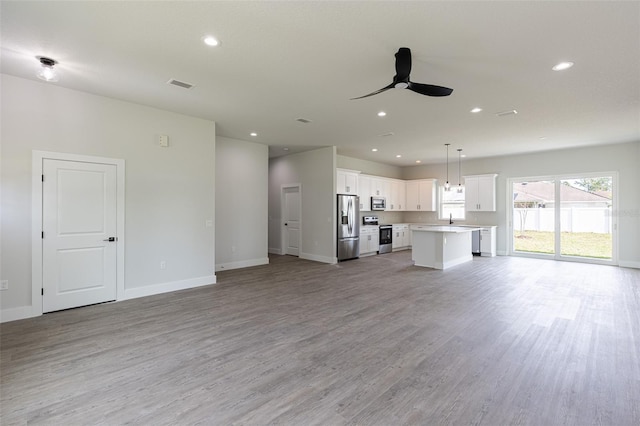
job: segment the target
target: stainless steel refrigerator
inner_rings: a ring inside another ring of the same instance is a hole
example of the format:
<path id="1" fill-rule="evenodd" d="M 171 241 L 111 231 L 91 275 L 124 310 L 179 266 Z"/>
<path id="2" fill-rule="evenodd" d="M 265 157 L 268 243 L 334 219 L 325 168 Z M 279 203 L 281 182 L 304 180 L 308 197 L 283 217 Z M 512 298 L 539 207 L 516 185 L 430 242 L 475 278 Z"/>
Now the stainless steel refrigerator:
<path id="1" fill-rule="evenodd" d="M 359 197 L 354 195 L 348 195 L 338 194 L 337 197 L 337 255 L 338 261 L 356 258 L 358 258 L 360 253 L 359 246 Z"/>

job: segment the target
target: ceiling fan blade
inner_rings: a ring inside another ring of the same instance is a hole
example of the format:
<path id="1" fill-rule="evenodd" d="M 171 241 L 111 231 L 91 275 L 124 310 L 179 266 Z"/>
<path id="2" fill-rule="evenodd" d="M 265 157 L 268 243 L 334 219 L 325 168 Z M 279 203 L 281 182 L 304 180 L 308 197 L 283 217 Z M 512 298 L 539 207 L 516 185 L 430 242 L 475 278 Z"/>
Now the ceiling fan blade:
<path id="1" fill-rule="evenodd" d="M 394 83 L 401 82 L 408 82 L 409 77 L 412 65 L 411 53 L 410 49 L 405 47 L 401 47 L 395 55 L 396 61 L 396 74 L 394 78 Z"/>
<path id="2" fill-rule="evenodd" d="M 445 87 L 433 85 L 417 83 L 409 82 L 407 89 L 425 95 L 429 96 L 440 97 L 449 96 L 453 91 L 453 89 Z"/>
<path id="3" fill-rule="evenodd" d="M 375 95 L 381 93 L 394 87 L 395 83 L 391 83 L 391 84 L 383 88 L 363 96 L 349 99 L 352 100 L 360 99 Z"/>

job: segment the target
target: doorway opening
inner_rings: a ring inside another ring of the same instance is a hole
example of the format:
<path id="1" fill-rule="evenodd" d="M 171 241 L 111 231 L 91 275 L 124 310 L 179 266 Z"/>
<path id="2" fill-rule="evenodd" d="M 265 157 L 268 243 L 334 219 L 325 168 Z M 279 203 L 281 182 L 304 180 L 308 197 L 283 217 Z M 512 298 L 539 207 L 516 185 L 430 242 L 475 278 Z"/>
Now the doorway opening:
<path id="1" fill-rule="evenodd" d="M 37 151 L 33 151 L 32 158 L 32 315 L 121 299 L 124 294 L 124 160 L 89 156 Z"/>
<path id="2" fill-rule="evenodd" d="M 301 247 L 301 229 L 302 225 L 301 214 L 301 184 L 288 184 L 282 186 L 281 193 L 281 210 L 282 214 L 281 231 L 281 240 L 282 254 L 294 256 L 299 256 Z"/>

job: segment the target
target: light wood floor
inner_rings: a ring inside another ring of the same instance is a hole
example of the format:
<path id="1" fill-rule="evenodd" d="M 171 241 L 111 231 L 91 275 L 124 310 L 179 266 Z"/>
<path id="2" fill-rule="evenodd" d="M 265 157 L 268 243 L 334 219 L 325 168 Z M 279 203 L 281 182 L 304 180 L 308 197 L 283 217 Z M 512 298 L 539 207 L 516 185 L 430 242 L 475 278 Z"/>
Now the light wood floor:
<path id="1" fill-rule="evenodd" d="M 281 256 L 271 257 L 271 265 L 218 273 L 218 285 L 116 303 L 92 306 L 1 325 L 1 424 L 176 424 L 397 425 L 401 424 L 568 425 L 640 425 L 640 270 L 510 257 L 480 258 L 445 271 L 412 267 L 408 251 L 328 265 Z"/>

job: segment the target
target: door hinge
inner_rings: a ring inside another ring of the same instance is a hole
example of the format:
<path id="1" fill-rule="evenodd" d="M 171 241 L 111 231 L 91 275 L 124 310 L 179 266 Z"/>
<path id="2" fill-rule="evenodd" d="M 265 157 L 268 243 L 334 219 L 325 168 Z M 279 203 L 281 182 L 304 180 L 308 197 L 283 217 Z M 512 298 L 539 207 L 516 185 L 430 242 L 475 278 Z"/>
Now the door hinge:
<path id="1" fill-rule="evenodd" d="M 44 182 L 44 174 L 42 174 L 41 179 L 42 182 Z"/>
<path id="2" fill-rule="evenodd" d="M 44 290 L 45 289 L 41 288 L 41 295 L 44 295 Z"/>
<path id="3" fill-rule="evenodd" d="M 44 233 L 42 230 L 41 237 L 43 240 L 44 238 Z"/>

